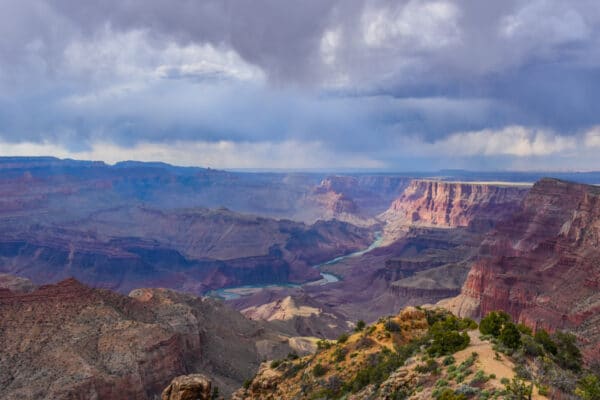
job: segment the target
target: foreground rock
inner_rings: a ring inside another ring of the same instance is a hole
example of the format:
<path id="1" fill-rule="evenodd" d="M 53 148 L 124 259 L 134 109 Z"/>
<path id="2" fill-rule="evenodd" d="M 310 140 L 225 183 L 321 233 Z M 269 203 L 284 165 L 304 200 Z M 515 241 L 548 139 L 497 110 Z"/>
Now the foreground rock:
<path id="1" fill-rule="evenodd" d="M 217 302 L 162 289 L 143 289 L 134 291 L 129 297 L 104 290 L 93 289 L 71 279 L 55 285 L 42 286 L 34 292 L 22 294 L 0 289 L 0 391 L 2 399 L 70 399 L 74 398 L 121 399 L 152 399 L 158 396 L 174 377 L 201 371 L 226 395 L 255 373 L 262 359 L 285 356 L 292 350 L 289 337 L 274 332 L 268 324 L 249 321 L 240 314 Z"/>
<path id="2" fill-rule="evenodd" d="M 201 374 L 193 374 L 191 375 L 185 375 L 174 378 L 167 388 L 162 393 L 161 400 L 212 400 L 212 383 L 207 377 Z"/>
<path id="3" fill-rule="evenodd" d="M 600 360 L 600 306 L 598 302 L 600 283 L 600 188 L 551 179 L 543 179 L 534 186 L 527 196 L 520 211 L 496 226 L 497 230 L 489 234 L 481 247 L 477 261 L 473 265 L 459 297 L 445 304 L 461 315 L 480 317 L 490 311 L 499 309 L 507 311 L 517 320 L 536 328 L 574 330 L 582 341 L 588 359 Z"/>

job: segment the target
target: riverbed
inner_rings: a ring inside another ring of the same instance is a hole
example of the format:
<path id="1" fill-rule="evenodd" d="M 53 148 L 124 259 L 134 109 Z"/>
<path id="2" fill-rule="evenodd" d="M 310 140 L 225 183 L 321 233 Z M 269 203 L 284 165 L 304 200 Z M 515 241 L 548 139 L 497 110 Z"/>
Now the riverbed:
<path id="1" fill-rule="evenodd" d="M 293 288 L 297 288 L 303 286 L 319 286 L 337 282 L 341 279 L 334 274 L 321 272 L 321 279 L 316 281 L 306 283 L 302 285 L 294 284 L 274 284 L 248 285 L 236 287 L 224 288 L 209 292 L 208 296 L 220 298 L 226 300 L 233 300 L 256 293 L 264 289 Z M 323 266 L 335 264 L 339 263 L 347 259 L 352 258 L 359 257 L 380 246 L 383 242 L 382 232 L 375 233 L 375 240 L 367 248 L 341 256 L 332 259 L 312 267 L 320 270 Z"/>

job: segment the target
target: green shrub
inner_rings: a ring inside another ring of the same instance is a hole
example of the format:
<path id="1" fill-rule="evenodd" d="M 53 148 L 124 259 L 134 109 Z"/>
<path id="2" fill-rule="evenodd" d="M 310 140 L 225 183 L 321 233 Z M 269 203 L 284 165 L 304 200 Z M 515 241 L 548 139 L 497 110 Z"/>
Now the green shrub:
<path id="1" fill-rule="evenodd" d="M 332 346 L 331 342 L 325 339 L 321 339 L 317 341 L 317 349 L 320 350 L 324 350 L 328 349 Z"/>
<path id="2" fill-rule="evenodd" d="M 333 353 L 333 358 L 335 362 L 339 362 L 344 361 L 348 352 L 348 350 L 347 349 L 342 347 L 339 347 L 335 349 Z"/>
<path id="3" fill-rule="evenodd" d="M 500 342 L 505 346 L 514 350 L 521 346 L 521 335 L 515 324 L 511 323 L 512 322 L 507 322 L 502 328 L 499 337 Z"/>
<path id="4" fill-rule="evenodd" d="M 445 387 L 449 384 L 447 380 L 443 379 L 438 379 L 440 380 L 436 381 L 435 386 L 437 388 Z"/>
<path id="5" fill-rule="evenodd" d="M 517 329 L 523 334 L 528 336 L 532 336 L 533 334 L 533 332 L 531 328 L 522 323 L 518 323 L 520 324 L 517 324 Z"/>
<path id="6" fill-rule="evenodd" d="M 447 355 L 443 360 L 443 365 L 445 366 L 449 366 L 455 363 L 456 362 L 455 358 L 451 355 Z"/>
<path id="7" fill-rule="evenodd" d="M 482 384 L 488 381 L 489 377 L 487 376 L 483 370 L 478 370 L 475 374 L 470 383 L 471 385 L 475 385 Z"/>
<path id="8" fill-rule="evenodd" d="M 522 346 L 524 354 L 530 357 L 537 357 L 543 355 L 544 351 L 542 346 L 539 344 L 530 336 L 526 335 L 522 337 Z"/>
<path id="9" fill-rule="evenodd" d="M 525 400 L 530 399 L 533 388 L 533 384 L 528 384 L 524 381 L 518 378 L 519 377 L 514 377 L 509 383 L 505 384 L 505 389 L 507 393 L 507 399 L 521 400 Z"/>
<path id="10" fill-rule="evenodd" d="M 436 356 L 450 354 L 463 349 L 467 347 L 470 341 L 469 336 L 464 332 L 460 333 L 459 330 L 461 325 L 461 321 L 453 315 L 449 314 L 443 319 L 439 319 L 430 327 L 429 332 L 432 339 L 431 343 L 427 351 L 429 355 Z"/>
<path id="11" fill-rule="evenodd" d="M 379 385 L 388 378 L 390 374 L 404 364 L 406 358 L 401 355 L 397 352 L 387 351 L 383 351 L 379 353 L 372 354 L 368 364 L 357 373 L 352 380 L 345 385 L 345 390 L 348 391 L 357 392 L 369 384 Z"/>
<path id="12" fill-rule="evenodd" d="M 557 349 L 556 358 L 558 363 L 561 367 L 569 369 L 573 371 L 580 371 L 582 366 L 582 355 L 576 344 L 576 338 L 573 334 L 557 331 L 554 336 Z"/>
<path id="13" fill-rule="evenodd" d="M 363 320 L 359 320 L 356 325 L 355 329 L 357 332 L 361 331 L 365 328 L 366 324 Z"/>
<path id="14" fill-rule="evenodd" d="M 288 352 L 287 359 L 291 360 L 295 360 L 299 358 L 299 355 L 295 352 L 290 352 L 289 354 Z"/>
<path id="15" fill-rule="evenodd" d="M 270 364 L 270 368 L 275 369 L 279 366 L 281 365 L 282 361 L 280 360 L 273 360 Z"/>
<path id="16" fill-rule="evenodd" d="M 399 324 L 394 321 L 389 320 L 385 322 L 384 328 L 389 332 L 400 332 L 401 330 L 401 328 Z"/>
<path id="17" fill-rule="evenodd" d="M 545 385 L 541 385 L 538 387 L 538 391 L 540 395 L 544 396 L 548 396 L 549 394 L 549 387 Z M 594 399 L 596 400 L 600 400 L 600 397 L 598 397 Z M 582 397 L 585 399 L 583 400 L 588 400 L 584 398 L 586 397 Z"/>
<path id="18" fill-rule="evenodd" d="M 544 349 L 546 351 L 551 354 L 555 355 L 558 351 L 556 344 L 552 339 L 546 330 L 540 329 L 535 333 L 534 337 L 535 341 L 541 345 Z"/>
<path id="19" fill-rule="evenodd" d="M 511 317 L 506 312 L 500 311 L 492 311 L 485 316 L 481 321 L 479 325 L 479 329 L 482 334 L 487 335 L 491 335 L 495 337 L 499 336 L 503 327 L 506 323 L 511 322 Z"/>
<path id="20" fill-rule="evenodd" d="M 478 325 L 473 319 L 469 318 L 464 318 L 460 320 L 458 329 L 461 330 L 473 330 L 478 328 Z"/>
<path id="21" fill-rule="evenodd" d="M 439 366 L 437 362 L 433 359 L 428 359 L 425 364 L 421 364 L 416 366 L 414 369 L 417 372 L 423 374 L 429 373 L 436 372 Z"/>
<path id="22" fill-rule="evenodd" d="M 317 363 L 313 368 L 312 372 L 313 374 L 313 376 L 318 377 L 325 375 L 326 371 L 327 373 L 327 368 L 322 365 L 321 363 Z"/>
<path id="23" fill-rule="evenodd" d="M 346 333 L 343 333 L 338 337 L 337 342 L 341 344 L 346 343 L 349 337 L 350 336 Z"/>
<path id="24" fill-rule="evenodd" d="M 450 389 L 445 389 L 437 398 L 437 400 L 465 400 L 468 398 L 463 394 L 457 394 L 453 391 Z"/>
<path id="25" fill-rule="evenodd" d="M 471 356 L 470 356 L 458 366 L 458 370 L 462 372 L 465 371 L 473 365 L 478 355 L 476 354 L 478 353 L 472 353 Z"/>
<path id="26" fill-rule="evenodd" d="M 466 397 L 470 397 L 474 396 L 478 394 L 480 390 L 477 388 L 467 385 L 460 385 L 455 391 L 456 394 L 461 395 L 465 395 Z"/>
<path id="27" fill-rule="evenodd" d="M 577 385 L 576 394 L 584 400 L 600 400 L 600 380 L 596 375 L 589 374 L 584 377 L 580 379 Z"/>

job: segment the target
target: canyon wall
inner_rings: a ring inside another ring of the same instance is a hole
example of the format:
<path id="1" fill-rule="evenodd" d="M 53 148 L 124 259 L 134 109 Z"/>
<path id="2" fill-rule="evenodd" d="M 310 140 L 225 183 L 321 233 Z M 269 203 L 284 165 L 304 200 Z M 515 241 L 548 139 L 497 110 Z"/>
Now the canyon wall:
<path id="1" fill-rule="evenodd" d="M 386 220 L 396 224 L 401 223 L 415 225 L 446 227 L 461 227 L 482 225 L 483 228 L 488 228 L 504 216 L 509 215 L 518 209 L 528 189 L 528 187 L 508 185 L 499 185 L 484 183 L 462 182 L 452 182 L 428 180 L 413 180 L 404 191 L 401 196 L 396 199 L 382 216 Z"/>
<path id="2" fill-rule="evenodd" d="M 552 179 L 543 179 L 535 184 L 523 202 L 522 209 L 510 217 L 497 224 L 496 229 L 488 234 L 481 247 L 459 297 L 451 301 L 448 306 L 462 315 L 480 317 L 493 310 L 501 309 L 510 313 L 516 320 L 537 328 L 574 330 L 585 345 L 586 354 L 597 359 L 600 355 L 600 219 L 600 188 Z"/>
<path id="3" fill-rule="evenodd" d="M 162 211 L 136 207 L 130 208 L 118 207 L 64 227 L 35 225 L 25 228 L 7 225 L 5 231 L 0 234 L 0 272 L 22 275 L 37 284 L 52 283 L 72 276 L 92 286 L 112 289 L 124 293 L 139 287 L 166 287 L 199 294 L 222 287 L 256 284 L 299 282 L 319 279 L 320 273 L 310 266 L 340 255 L 366 247 L 372 241 L 372 232 L 338 221 L 320 221 L 311 226 L 296 222 L 241 215 L 225 210 Z"/>

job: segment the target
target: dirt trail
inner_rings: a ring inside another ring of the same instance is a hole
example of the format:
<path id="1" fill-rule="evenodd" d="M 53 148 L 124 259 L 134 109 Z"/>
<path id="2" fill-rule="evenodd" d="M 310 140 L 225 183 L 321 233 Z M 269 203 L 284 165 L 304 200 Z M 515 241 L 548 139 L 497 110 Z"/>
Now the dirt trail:
<path id="1" fill-rule="evenodd" d="M 492 347 L 492 342 L 484 341 L 479 338 L 481 334 L 478 330 L 468 332 L 470 339 L 470 345 L 465 349 L 454 354 L 457 365 L 464 361 L 470 356 L 472 352 L 478 352 L 478 357 L 474 366 L 475 369 L 481 369 L 487 374 L 495 374 L 497 378 L 490 382 L 497 388 L 505 388 L 500 382 L 501 378 L 506 378 L 510 380 L 515 376 L 514 369 L 515 365 L 506 355 L 499 353 L 497 359 L 496 354 Z M 548 399 L 538 394 L 536 388 L 531 399 Z"/>

